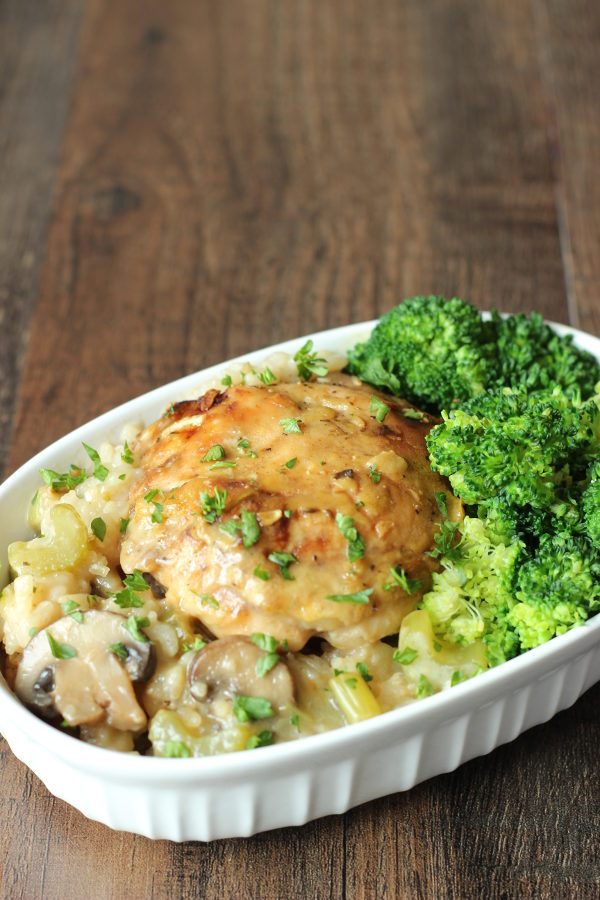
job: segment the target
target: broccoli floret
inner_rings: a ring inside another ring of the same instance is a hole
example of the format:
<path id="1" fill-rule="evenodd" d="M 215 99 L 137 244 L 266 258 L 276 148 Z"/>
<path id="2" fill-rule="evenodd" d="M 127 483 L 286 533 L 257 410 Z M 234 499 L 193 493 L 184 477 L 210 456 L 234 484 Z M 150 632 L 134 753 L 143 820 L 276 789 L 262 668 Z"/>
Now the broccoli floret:
<path id="1" fill-rule="evenodd" d="M 600 434 L 600 411 L 595 400 L 583 402 L 577 397 L 569 397 L 561 387 L 529 393 L 525 388 L 514 390 L 509 388 L 483 393 L 464 404 L 460 409 L 443 414 L 444 421 L 428 434 L 427 443 L 432 468 L 449 477 L 454 491 L 466 504 L 479 504 L 496 509 L 501 519 L 514 522 L 523 515 L 533 517 L 528 529 L 538 534 L 554 504 L 564 503 L 573 479 L 580 478 L 591 456 L 598 450 Z"/>
<path id="2" fill-rule="evenodd" d="M 600 460 L 596 460 L 592 465 L 588 474 L 587 485 L 582 495 L 581 504 L 583 512 L 583 520 L 585 530 L 589 539 L 596 549 L 600 549 Z"/>
<path id="3" fill-rule="evenodd" d="M 497 379 L 498 385 L 516 388 L 522 385 L 531 391 L 557 384 L 569 392 L 572 388 L 586 398 L 594 393 L 596 384 L 600 381 L 600 365 L 593 355 L 574 346 L 572 335 L 560 337 L 544 321 L 540 314 L 534 312 L 528 317 L 522 313 L 502 318 L 494 309 L 491 320 L 494 331 L 500 370 Z"/>
<path id="4" fill-rule="evenodd" d="M 519 568 L 515 594 L 517 601 L 507 615 L 507 621 L 517 634 L 521 650 L 526 650 L 537 646 L 583 622 L 600 609 L 600 557 L 584 537 L 572 533 L 544 534 L 540 539 L 538 551 Z"/>
<path id="5" fill-rule="evenodd" d="M 443 571 L 433 574 L 433 587 L 422 599 L 422 607 L 428 611 L 436 635 L 456 643 L 470 643 L 477 639 L 483 639 L 489 664 L 495 665 L 515 655 L 519 648 L 519 641 L 507 618 L 509 612 L 516 602 L 512 586 L 516 576 L 517 565 L 524 551 L 522 543 L 516 539 L 504 539 L 481 519 L 466 516 L 460 527 L 461 539 L 457 549 L 461 552 L 457 560 L 442 559 Z"/>
<path id="6" fill-rule="evenodd" d="M 490 342 L 492 331 L 491 323 L 484 322 L 475 307 L 457 298 L 449 300 L 439 296 L 419 296 L 407 300 L 383 316 L 367 341 L 354 347 L 348 354 L 348 371 L 359 376 L 362 380 L 434 410 L 452 406 L 481 392 L 498 374 L 493 346 Z"/>

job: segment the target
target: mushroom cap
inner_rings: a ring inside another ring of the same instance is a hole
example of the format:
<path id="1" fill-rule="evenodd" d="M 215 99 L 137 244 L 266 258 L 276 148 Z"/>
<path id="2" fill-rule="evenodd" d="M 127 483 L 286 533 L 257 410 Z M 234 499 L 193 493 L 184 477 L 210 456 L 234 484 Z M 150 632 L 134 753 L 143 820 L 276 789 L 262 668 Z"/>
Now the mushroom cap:
<path id="1" fill-rule="evenodd" d="M 245 636 L 231 636 L 212 641 L 197 653 L 188 671 L 188 677 L 191 693 L 200 699 L 209 698 L 211 694 L 241 695 L 267 698 L 274 708 L 282 709 L 293 702 L 295 694 L 295 685 L 287 663 L 282 658 L 264 675 L 257 674 L 257 662 L 267 654 Z"/>
<path id="2" fill-rule="evenodd" d="M 79 620 L 67 615 L 38 632 L 25 648 L 16 673 L 15 690 L 20 699 L 43 717 L 50 719 L 60 716 L 70 725 L 92 724 L 103 720 L 119 730 L 138 730 L 146 725 L 146 715 L 138 703 L 131 682 L 147 680 L 153 673 L 156 663 L 156 652 L 152 642 L 135 640 L 126 627 L 126 617 L 106 611 L 91 610 L 82 613 Z"/>

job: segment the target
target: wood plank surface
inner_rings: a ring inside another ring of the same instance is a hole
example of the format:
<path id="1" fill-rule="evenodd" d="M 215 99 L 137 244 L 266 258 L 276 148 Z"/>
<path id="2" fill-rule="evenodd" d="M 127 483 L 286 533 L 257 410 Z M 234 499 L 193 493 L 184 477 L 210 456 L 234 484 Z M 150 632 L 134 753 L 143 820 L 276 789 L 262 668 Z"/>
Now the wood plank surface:
<path id="1" fill-rule="evenodd" d="M 21 297 L 14 273 L 4 289 L 5 315 L 21 316 L 4 345 L 12 356 L 0 376 L 0 387 L 9 392 L 20 383 L 8 469 L 12 469 L 62 433 L 142 391 L 235 354 L 314 330 L 374 317 L 411 293 L 445 293 L 509 311 L 537 309 L 555 321 L 577 320 L 600 333 L 597 304 L 600 200 L 594 178 L 597 117 L 600 11 L 593 0 L 462 0 L 339 2 L 171 0 L 88 1 L 78 40 L 78 65 L 70 78 L 67 58 L 79 28 L 75 0 L 49 21 L 51 49 L 68 48 L 47 102 L 40 99 L 40 54 L 14 53 L 9 71 L 24 70 L 19 94 L 8 76 L 0 86 L 0 157 L 21 158 L 1 143 L 15 103 L 34 103 L 30 127 L 51 135 L 41 208 L 33 210 L 28 171 L 14 170 L 13 208 L 0 200 L 0 236 L 11 233 L 11 220 L 34 236 L 35 259 L 46 257 L 26 355 L 22 350 L 37 283 L 31 274 Z M 600 811 L 597 753 L 600 691 L 597 687 L 566 712 L 494 753 L 401 794 L 298 828 L 212 844 L 171 844 L 110 832 L 53 798 L 0 741 L 0 813 L 7 824 L 0 834 L 0 896 L 11 898 L 264 897 L 597 897 L 600 889 L 596 842 Z M 6 272 L 17 272 L 25 237 L 5 246 Z M 30 47 L 40 25 L 24 17 L 22 46 Z M 50 125 L 42 115 L 54 101 L 69 118 Z M 0 43 L 10 46 L 2 15 L 13 7 L 0 5 Z M 52 189 L 55 201 L 47 242 L 45 231 Z M 58 142 L 62 137 L 62 162 L 54 182 Z M 0 72 L 10 66 L 0 47 Z"/>

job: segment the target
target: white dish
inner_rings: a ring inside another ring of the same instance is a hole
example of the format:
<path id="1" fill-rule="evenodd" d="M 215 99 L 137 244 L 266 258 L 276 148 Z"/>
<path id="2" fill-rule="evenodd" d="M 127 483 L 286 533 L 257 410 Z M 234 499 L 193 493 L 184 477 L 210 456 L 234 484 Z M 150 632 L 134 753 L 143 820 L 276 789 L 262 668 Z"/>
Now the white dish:
<path id="1" fill-rule="evenodd" d="M 567 707 L 600 678 L 600 619 L 599 615 L 573 631 L 446 692 L 353 726 L 254 751 L 202 759 L 163 759 L 120 754 L 82 743 L 41 721 L 19 703 L 0 675 L 0 728 L 16 756 L 32 769 L 50 790 L 89 817 L 114 828 L 158 839 L 207 841 L 219 838 L 244 836 L 284 826 L 300 825 L 327 814 L 341 813 L 358 804 L 411 787 L 427 778 L 453 770 L 465 761 L 487 753 Z M 309 335 L 222 364 L 174 382 L 127 403 L 72 432 L 30 460 L 0 487 L 0 556 L 4 581 L 7 573 L 6 548 L 11 541 L 28 537 L 23 514 L 39 480 L 39 469 L 64 467 L 84 441 L 93 445 L 106 438 L 116 440 L 123 423 L 155 420 L 172 401 L 200 394 L 205 383 L 226 370 L 230 363 L 247 360 L 256 365 L 275 350 L 295 353 Z M 344 351 L 367 336 L 375 323 L 368 322 L 310 335 L 318 348 Z M 600 339 L 560 326 L 554 326 L 560 334 L 574 333 L 576 344 L 600 357 Z"/>

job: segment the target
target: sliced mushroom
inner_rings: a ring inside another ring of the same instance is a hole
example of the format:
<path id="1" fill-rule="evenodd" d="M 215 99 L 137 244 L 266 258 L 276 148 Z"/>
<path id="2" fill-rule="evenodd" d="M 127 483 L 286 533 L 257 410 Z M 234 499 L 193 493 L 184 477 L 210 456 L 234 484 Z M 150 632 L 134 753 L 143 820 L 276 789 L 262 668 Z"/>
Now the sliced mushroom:
<path id="1" fill-rule="evenodd" d="M 188 676 L 191 693 L 199 700 L 210 699 L 212 695 L 224 694 L 229 696 L 238 695 L 261 697 L 268 699 L 274 708 L 282 709 L 294 701 L 295 689 L 293 678 L 286 662 L 282 658 L 263 677 L 257 673 L 257 664 L 266 653 L 244 636 L 232 636 L 213 641 L 197 653 L 190 667 Z"/>
<path id="2" fill-rule="evenodd" d="M 155 646 L 149 641 L 136 640 L 125 626 L 127 621 L 123 616 L 105 611 L 90 610 L 82 613 L 79 622 L 71 616 L 65 616 L 37 633 L 25 648 L 16 674 L 15 689 L 20 699 L 36 712 L 48 719 L 60 717 L 72 726 L 103 721 L 117 729 L 137 731 L 146 724 L 146 715 L 138 703 L 131 682 L 146 681 L 152 674 L 156 664 Z"/>

